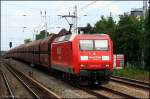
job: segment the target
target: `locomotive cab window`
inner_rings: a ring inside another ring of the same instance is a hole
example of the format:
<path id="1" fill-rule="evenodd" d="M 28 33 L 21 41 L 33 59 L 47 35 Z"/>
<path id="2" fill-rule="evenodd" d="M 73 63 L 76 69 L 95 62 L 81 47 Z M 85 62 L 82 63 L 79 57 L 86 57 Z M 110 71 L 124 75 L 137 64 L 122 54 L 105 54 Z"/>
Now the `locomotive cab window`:
<path id="1" fill-rule="evenodd" d="M 80 40 L 80 46 L 79 44 L 80 48 L 81 51 L 88 50 L 93 50 L 94 46 L 93 48 L 93 40 Z"/>
<path id="2" fill-rule="evenodd" d="M 95 49 L 98 50 L 108 50 L 108 40 L 95 40 Z"/>
<path id="3" fill-rule="evenodd" d="M 108 50 L 108 40 L 80 40 L 79 44 L 80 48 L 81 51 L 85 51 L 94 50 L 104 50 L 102 51 L 107 50 Z"/>

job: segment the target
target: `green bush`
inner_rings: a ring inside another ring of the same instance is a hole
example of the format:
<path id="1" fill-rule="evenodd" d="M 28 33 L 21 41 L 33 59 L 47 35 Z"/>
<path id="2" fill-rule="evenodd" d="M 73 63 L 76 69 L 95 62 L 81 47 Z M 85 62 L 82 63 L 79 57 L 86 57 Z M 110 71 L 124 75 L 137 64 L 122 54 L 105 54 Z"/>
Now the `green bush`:
<path id="1" fill-rule="evenodd" d="M 114 76 L 118 76 L 132 78 L 134 79 L 145 80 L 149 81 L 149 76 L 150 72 L 149 71 L 144 69 L 144 68 L 131 67 L 127 67 L 127 68 L 119 70 L 114 70 L 113 74 Z"/>

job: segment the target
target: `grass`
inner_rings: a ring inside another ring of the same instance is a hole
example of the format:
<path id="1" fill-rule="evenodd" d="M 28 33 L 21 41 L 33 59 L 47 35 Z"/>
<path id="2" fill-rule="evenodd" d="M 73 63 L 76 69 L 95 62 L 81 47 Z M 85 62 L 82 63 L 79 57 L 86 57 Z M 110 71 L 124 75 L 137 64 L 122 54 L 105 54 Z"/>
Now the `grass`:
<path id="1" fill-rule="evenodd" d="M 113 75 L 116 76 L 126 77 L 140 80 L 149 81 L 150 79 L 149 80 L 150 71 L 140 68 L 134 68 L 136 67 L 132 68 L 134 67 L 130 68 L 132 67 L 127 67 L 127 68 L 119 70 L 114 70 Z"/>

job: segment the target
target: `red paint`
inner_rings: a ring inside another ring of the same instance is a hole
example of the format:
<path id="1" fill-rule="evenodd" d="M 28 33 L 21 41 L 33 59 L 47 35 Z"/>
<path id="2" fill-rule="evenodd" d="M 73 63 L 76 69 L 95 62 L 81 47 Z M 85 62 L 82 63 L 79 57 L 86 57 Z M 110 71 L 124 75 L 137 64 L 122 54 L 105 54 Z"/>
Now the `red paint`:
<path id="1" fill-rule="evenodd" d="M 65 68 L 72 68 L 74 70 L 75 74 L 79 74 L 80 69 L 91 69 L 95 70 L 108 69 L 112 70 L 113 60 L 113 47 L 112 42 L 108 35 L 74 35 L 73 39 L 71 39 L 67 41 L 60 42 L 54 41 L 56 42 L 52 43 L 52 48 L 51 52 L 52 62 L 53 65 L 59 65 Z M 104 39 L 108 40 L 109 48 L 109 50 L 107 51 L 80 51 L 79 46 L 79 40 L 84 40 L 82 39 L 86 40 L 84 39 L 100 40 Z M 103 56 L 109 56 L 110 58 L 111 59 L 107 61 L 103 61 L 101 57 Z M 83 59 L 81 62 L 80 57 L 82 56 L 88 56 L 89 58 L 89 59 L 84 61 Z M 80 64 L 84 64 L 88 66 L 85 68 L 81 68 Z M 59 51 L 61 48 L 61 53 L 59 53 Z M 106 67 L 106 65 L 109 65 L 109 67 Z M 94 53 L 95 55 L 92 54 Z"/>

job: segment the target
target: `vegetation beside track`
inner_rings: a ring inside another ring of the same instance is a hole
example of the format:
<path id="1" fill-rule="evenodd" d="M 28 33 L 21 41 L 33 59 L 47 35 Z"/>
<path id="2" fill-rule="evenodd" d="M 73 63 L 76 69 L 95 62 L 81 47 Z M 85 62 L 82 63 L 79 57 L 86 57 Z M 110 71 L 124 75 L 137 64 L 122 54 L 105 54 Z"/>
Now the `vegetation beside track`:
<path id="1" fill-rule="evenodd" d="M 128 68 L 118 70 L 114 70 L 113 75 L 115 76 L 126 77 L 139 80 L 148 81 L 150 80 L 149 78 L 150 72 L 150 71 L 146 70 L 142 68 L 130 67 L 126 67 Z"/>

